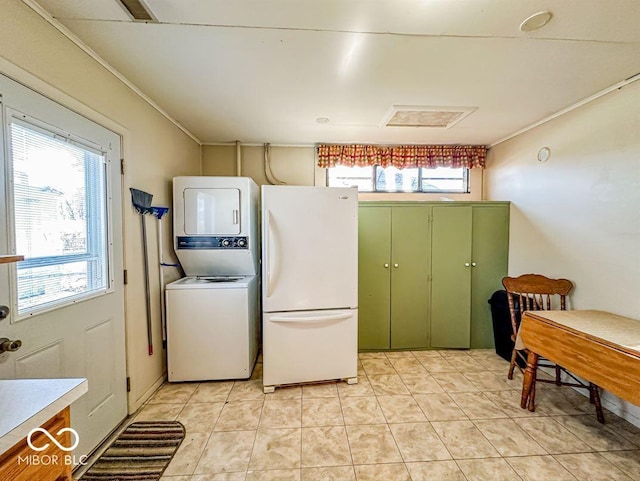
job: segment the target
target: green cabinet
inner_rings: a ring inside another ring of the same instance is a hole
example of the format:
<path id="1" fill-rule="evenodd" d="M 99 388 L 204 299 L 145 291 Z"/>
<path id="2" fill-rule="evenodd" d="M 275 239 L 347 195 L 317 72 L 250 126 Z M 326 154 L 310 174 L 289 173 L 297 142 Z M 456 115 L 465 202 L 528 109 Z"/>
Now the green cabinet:
<path id="1" fill-rule="evenodd" d="M 430 238 L 429 207 L 393 207 L 392 212 L 391 280 L 390 284 L 391 298 L 390 328 L 391 332 L 390 349 L 402 349 L 423 348 L 429 346 L 429 300 Z"/>
<path id="2" fill-rule="evenodd" d="M 433 207 L 432 256 L 432 321 L 431 328 L 432 346 L 440 348 L 468 348 L 470 344 L 470 333 L 471 261 L 472 207 L 468 206 Z"/>
<path id="3" fill-rule="evenodd" d="M 359 213 L 359 350 L 424 348 L 429 346 L 429 297 L 430 241 L 429 206 L 360 206 Z"/>
<path id="4" fill-rule="evenodd" d="M 359 322 L 358 339 L 359 349 L 372 350 L 388 349 L 390 345 L 390 271 L 389 267 L 391 243 L 391 207 L 367 208 L 359 207 L 358 258 L 358 304 L 359 308 L 358 317 Z"/>
<path id="5" fill-rule="evenodd" d="M 366 202 L 359 206 L 359 350 L 439 348 L 488 348 L 493 346 L 493 333 L 490 310 L 487 301 L 494 291 L 501 288 L 501 280 L 507 273 L 509 204 L 504 202 L 428 202 L 416 202 L 388 203 Z"/>
<path id="6" fill-rule="evenodd" d="M 493 334 L 490 307 L 487 302 L 493 291 L 501 288 L 501 280 L 507 273 L 508 251 L 508 204 L 433 206 L 432 245 L 432 275 L 431 346 L 438 348 L 487 348 L 493 346 Z"/>
<path id="7" fill-rule="evenodd" d="M 495 290 L 503 289 L 502 280 L 508 273 L 509 227 L 509 204 L 503 204 L 492 206 L 488 205 L 484 206 L 477 205 L 473 206 L 472 249 L 471 310 L 471 329 L 470 348 L 490 348 L 494 346 L 493 328 L 491 310 L 488 301 Z"/>

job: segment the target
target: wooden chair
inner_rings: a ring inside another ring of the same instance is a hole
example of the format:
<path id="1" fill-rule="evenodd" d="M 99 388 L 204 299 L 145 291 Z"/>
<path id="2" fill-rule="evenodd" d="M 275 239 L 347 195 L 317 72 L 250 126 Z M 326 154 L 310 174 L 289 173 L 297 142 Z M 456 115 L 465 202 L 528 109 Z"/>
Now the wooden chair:
<path id="1" fill-rule="evenodd" d="M 520 320 L 524 311 L 548 310 L 555 309 L 566 310 L 566 298 L 573 288 L 573 283 L 566 279 L 552 279 L 536 274 L 525 274 L 518 277 L 504 277 L 502 282 L 507 294 L 513 335 L 511 340 L 515 343 Z M 551 363 L 547 359 L 540 358 L 539 367 L 553 368 L 555 372 L 555 380 L 535 378 L 528 402 L 531 411 L 535 404 L 535 382 L 552 382 L 558 386 L 568 386 L 588 389 L 590 397 L 590 402 L 595 405 L 598 422 L 605 423 L 597 386 L 592 383 L 584 384 L 572 374 L 561 367 Z M 522 359 L 526 365 L 527 350 L 519 350 L 514 346 L 512 353 L 508 374 L 508 379 L 513 379 L 513 373 L 516 366 L 522 371 L 523 370 L 518 364 L 518 358 Z M 562 372 L 566 373 L 574 382 L 562 381 Z"/>

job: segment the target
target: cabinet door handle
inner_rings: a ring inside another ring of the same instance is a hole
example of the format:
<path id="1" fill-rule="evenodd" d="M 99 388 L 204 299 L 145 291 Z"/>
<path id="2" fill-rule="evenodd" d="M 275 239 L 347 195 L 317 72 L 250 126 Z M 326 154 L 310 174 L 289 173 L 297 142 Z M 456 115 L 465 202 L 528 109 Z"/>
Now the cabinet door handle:
<path id="1" fill-rule="evenodd" d="M 476 267 L 478 265 L 474 262 L 472 262 L 471 265 L 472 267 Z"/>
<path id="2" fill-rule="evenodd" d="M 385 268 L 389 268 L 389 264 L 387 263 L 385 263 L 384 266 Z"/>
<path id="3" fill-rule="evenodd" d="M 465 262 L 465 267 L 469 267 L 470 265 L 471 264 L 467 262 L 466 264 Z"/>
<path id="4" fill-rule="evenodd" d="M 398 268 L 399 266 L 398 262 L 397 264 L 396 262 L 394 265 L 394 268 Z"/>

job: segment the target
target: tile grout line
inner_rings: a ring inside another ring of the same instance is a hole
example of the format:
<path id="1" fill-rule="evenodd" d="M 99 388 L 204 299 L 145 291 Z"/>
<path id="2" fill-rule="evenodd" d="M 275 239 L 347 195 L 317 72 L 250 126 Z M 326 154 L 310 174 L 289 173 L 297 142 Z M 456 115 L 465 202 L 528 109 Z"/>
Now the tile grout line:
<path id="1" fill-rule="evenodd" d="M 357 475 L 355 469 L 355 467 L 352 450 L 351 443 L 349 436 L 346 422 L 343 409 L 342 402 L 342 398 L 340 395 L 340 391 L 338 388 L 338 400 L 340 407 L 341 416 L 342 416 L 343 427 L 349 450 L 349 456 L 351 460 L 351 468 L 355 479 L 357 479 Z M 365 372 L 365 376 L 368 382 L 368 376 L 366 376 L 366 370 Z M 359 357 L 358 361 L 361 365 Z M 364 365 L 363 368 L 364 371 Z"/>
<path id="2" fill-rule="evenodd" d="M 376 402 L 382 413 L 385 420 L 385 424 L 387 429 L 393 440 L 403 465 L 408 475 L 409 472 L 403 457 L 402 453 L 389 424 L 389 421 L 379 400 L 379 395 L 376 391 L 375 387 L 373 385 L 372 387 L 376 401 Z M 389 358 L 385 354 L 385 359 L 389 362 L 394 370 L 395 375 L 399 377 L 403 386 L 410 392 L 399 375 L 395 367 Z"/>
<path id="3" fill-rule="evenodd" d="M 193 476 L 199 464 L 203 457 L 212 435 L 214 431 L 212 429 L 208 436 L 201 452 L 194 464 L 193 471 L 188 476 Z M 176 418 L 176 421 L 180 415 L 185 408 L 190 399 L 194 396 L 196 391 L 200 387 L 201 383 L 200 382 L 191 394 L 185 403 L 182 409 Z M 214 424 L 214 430 L 217 423 L 217 418 Z M 218 419 L 222 411 L 222 408 L 218 415 Z M 185 429 L 185 438 L 186 436 L 186 427 Z"/>
<path id="4" fill-rule="evenodd" d="M 405 388 L 409 393 L 413 402 L 417 405 L 419 409 L 423 414 L 428 424 L 433 431 L 441 442 L 450 457 L 452 457 L 446 445 L 442 441 L 429 420 L 428 417 L 415 398 L 413 393 L 406 384 L 402 378 L 402 377 L 393 363 L 390 361 L 402 383 Z M 388 422 L 387 426 L 393 438 L 401 458 L 406 471 L 411 479 L 411 475 L 404 456 L 398 444 L 398 442 L 391 429 Z M 412 355 L 420 364 L 424 368 L 428 374 L 430 374 L 426 367 L 412 354 Z M 438 386 L 439 384 L 434 377 L 434 381 Z M 375 389 L 374 392 L 375 395 Z M 384 410 L 383 413 L 384 416 Z M 386 414 L 385 417 L 386 420 Z"/>
<path id="5" fill-rule="evenodd" d="M 264 410 L 264 406 L 266 401 L 266 395 L 263 391 L 262 404 L 260 410 L 260 414 L 258 417 L 258 421 L 255 430 L 255 434 L 251 449 L 251 452 L 247 464 L 247 468 L 245 474 L 245 480 L 247 478 L 250 470 L 251 462 L 253 456 L 258 436 L 258 432 L 260 428 L 260 424 Z M 231 393 L 230 390 L 229 397 Z M 234 384 L 235 387 L 235 381 Z"/>

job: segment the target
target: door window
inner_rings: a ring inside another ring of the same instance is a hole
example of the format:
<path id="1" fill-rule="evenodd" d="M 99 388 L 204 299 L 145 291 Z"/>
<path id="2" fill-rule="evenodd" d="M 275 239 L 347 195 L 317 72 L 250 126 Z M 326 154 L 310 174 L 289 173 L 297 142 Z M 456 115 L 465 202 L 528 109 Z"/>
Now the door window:
<path id="1" fill-rule="evenodd" d="M 106 154 L 98 150 L 21 114 L 9 115 L 10 194 L 14 224 L 16 250 L 25 256 L 25 261 L 17 265 L 17 304 L 19 317 L 60 305 L 64 305 L 109 289 L 108 254 Z"/>

